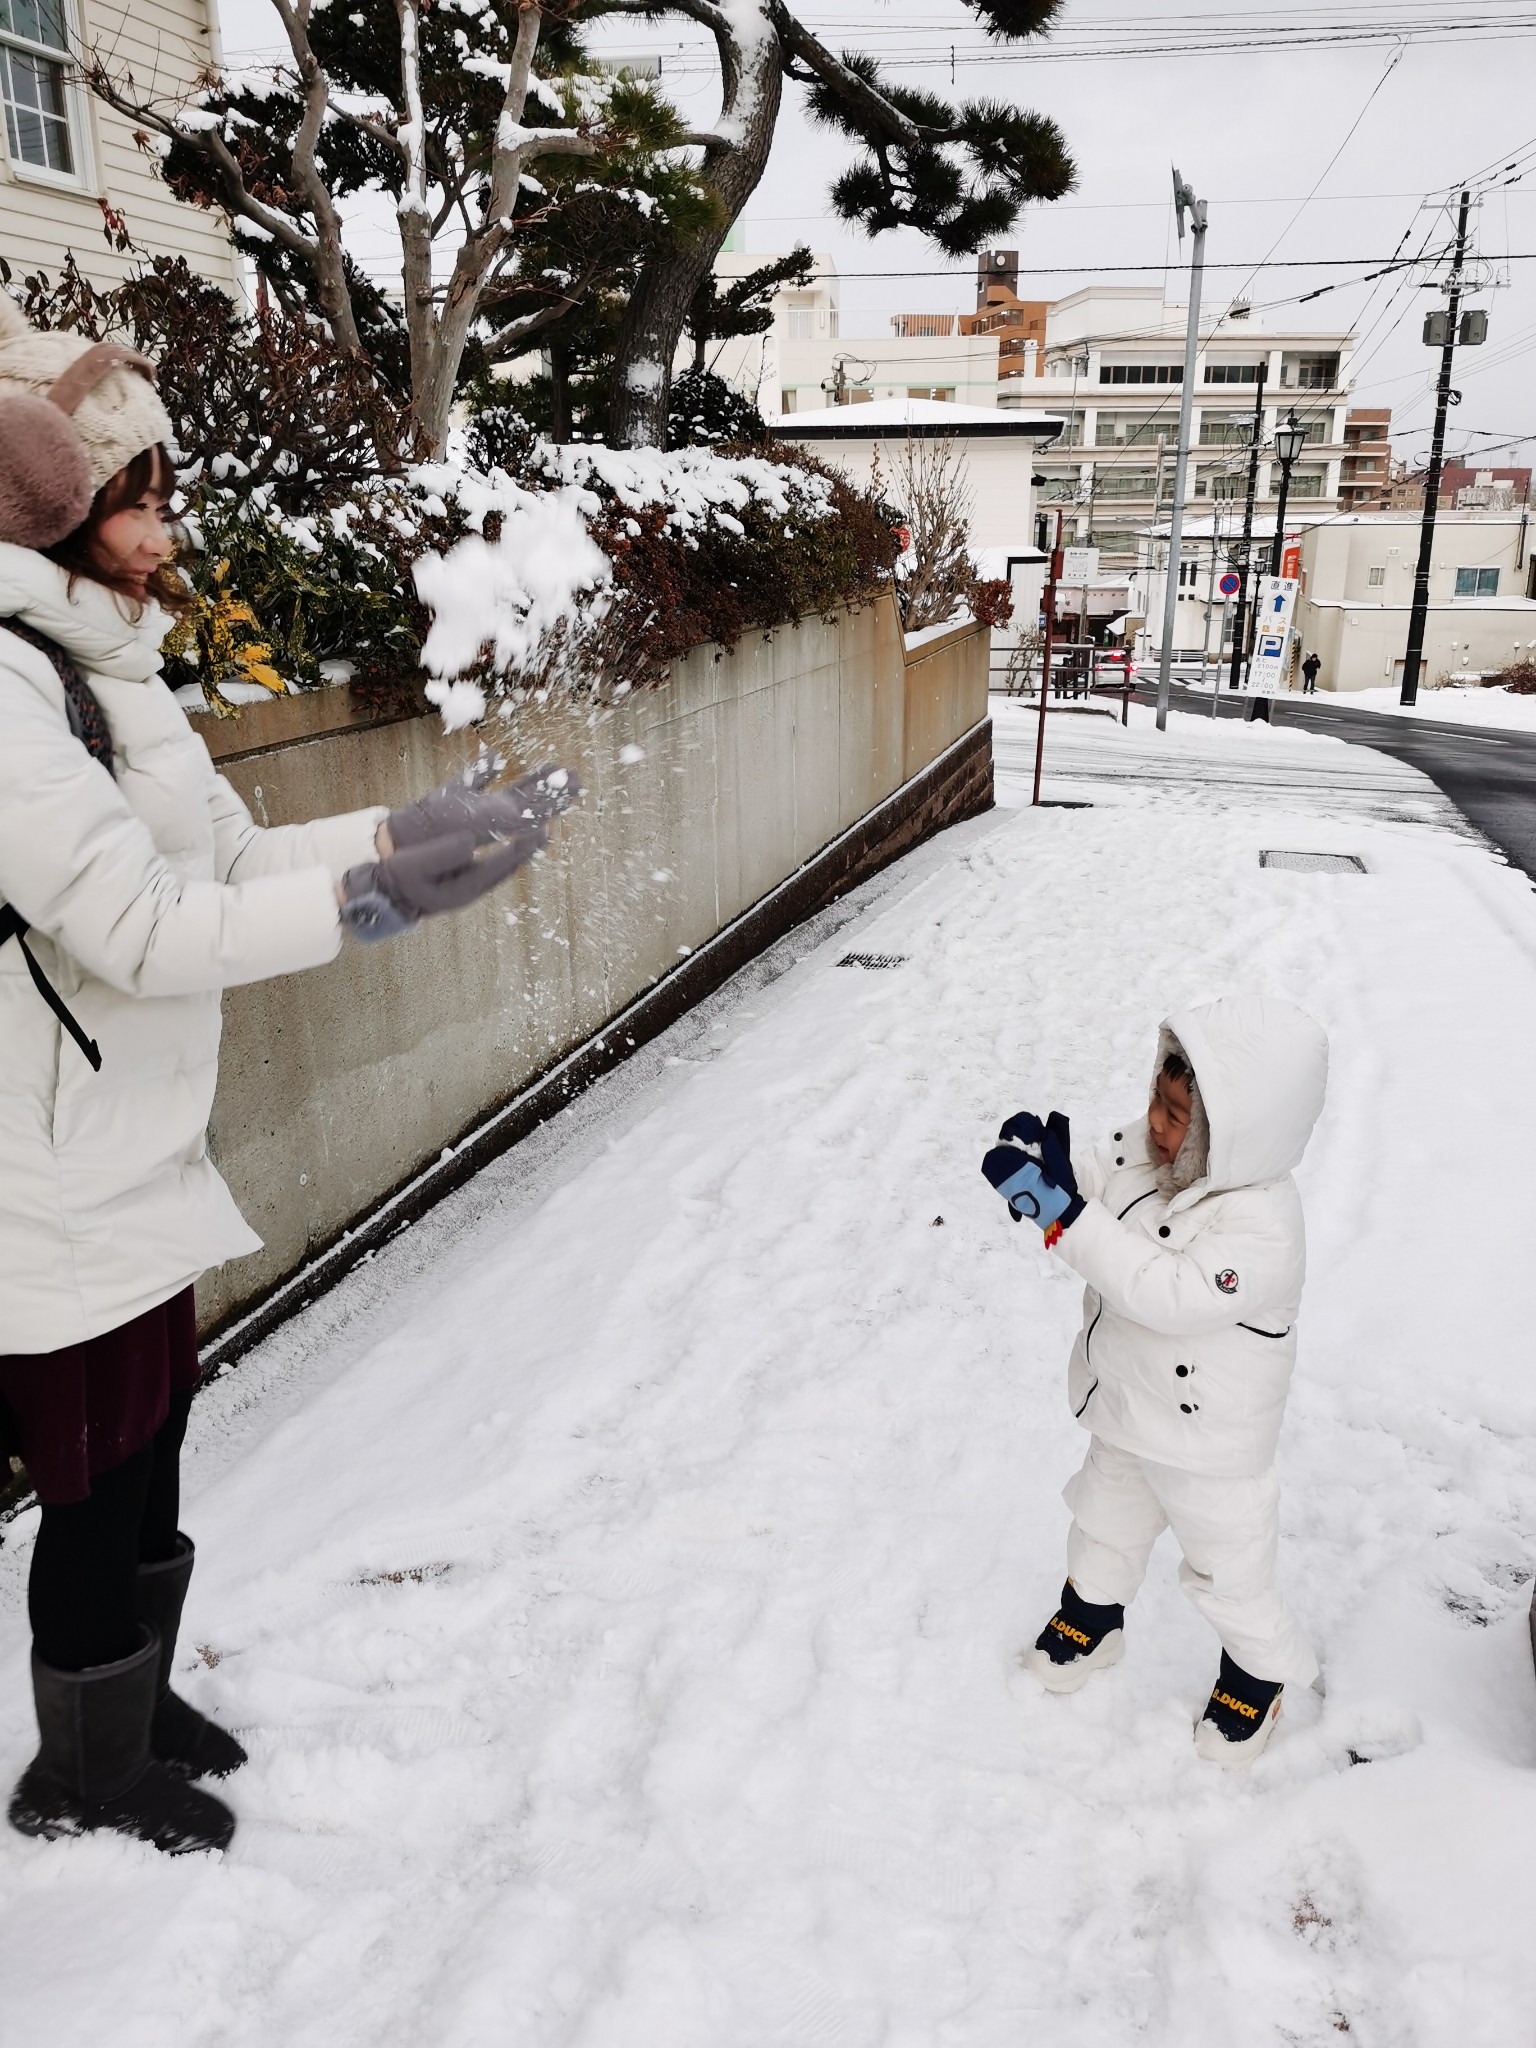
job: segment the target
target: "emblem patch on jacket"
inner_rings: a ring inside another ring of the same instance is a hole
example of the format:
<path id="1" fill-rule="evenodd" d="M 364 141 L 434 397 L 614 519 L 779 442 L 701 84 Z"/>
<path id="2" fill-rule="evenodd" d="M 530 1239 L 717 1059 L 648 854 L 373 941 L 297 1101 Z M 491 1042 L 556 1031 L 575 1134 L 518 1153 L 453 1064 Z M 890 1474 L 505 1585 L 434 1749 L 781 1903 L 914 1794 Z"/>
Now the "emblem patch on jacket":
<path id="1" fill-rule="evenodd" d="M 1239 1276 L 1235 1270 L 1229 1268 L 1221 1271 L 1216 1275 L 1216 1285 L 1224 1293 L 1228 1295 L 1235 1294 L 1239 1286 Z"/>

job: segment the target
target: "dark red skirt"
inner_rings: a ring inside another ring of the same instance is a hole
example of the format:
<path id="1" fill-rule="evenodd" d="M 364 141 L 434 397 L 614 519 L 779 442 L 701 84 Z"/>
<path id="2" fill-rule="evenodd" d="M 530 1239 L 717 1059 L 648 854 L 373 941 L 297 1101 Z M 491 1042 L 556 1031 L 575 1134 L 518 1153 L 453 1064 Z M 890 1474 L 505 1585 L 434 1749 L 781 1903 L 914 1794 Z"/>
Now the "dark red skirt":
<path id="1" fill-rule="evenodd" d="M 61 1505 L 87 1498 L 93 1477 L 123 1463 L 150 1440 L 166 1420 L 172 1391 L 191 1392 L 200 1380 L 193 1288 L 188 1287 L 168 1301 L 99 1337 L 45 1354 L 0 1356 L 0 1397 L 9 1411 L 21 1454 L 42 1504 Z"/>

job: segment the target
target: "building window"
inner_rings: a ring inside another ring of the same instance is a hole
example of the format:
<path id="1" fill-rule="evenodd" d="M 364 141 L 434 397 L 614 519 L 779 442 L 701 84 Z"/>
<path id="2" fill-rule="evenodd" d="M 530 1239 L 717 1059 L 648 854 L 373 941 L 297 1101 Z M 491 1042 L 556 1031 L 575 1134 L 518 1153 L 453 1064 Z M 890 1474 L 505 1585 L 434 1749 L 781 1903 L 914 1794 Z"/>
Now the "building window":
<path id="1" fill-rule="evenodd" d="M 1497 568 L 1457 568 L 1455 580 L 1455 596 L 1459 598 L 1494 596 L 1498 594 L 1499 572 Z"/>
<path id="2" fill-rule="evenodd" d="M 1103 467 L 1095 473 L 1095 495 L 1099 500 L 1112 499 L 1153 499 L 1157 484 L 1156 470 L 1138 470 Z"/>
<path id="3" fill-rule="evenodd" d="M 71 68 L 65 0 L 0 0 L 0 95 L 4 101 L 7 147 L 13 162 L 60 175 L 73 176 L 77 169 L 69 106 L 69 76 Z"/>
<path id="4" fill-rule="evenodd" d="M 1095 446 L 1155 445 L 1160 437 L 1170 440 L 1177 439 L 1177 421 L 1141 413 L 1126 414 L 1102 411 L 1096 415 Z"/>
<path id="5" fill-rule="evenodd" d="M 1385 565 L 1372 565 L 1368 567 L 1367 583 L 1369 588 L 1380 588 L 1384 586 L 1386 573 Z"/>
<path id="6" fill-rule="evenodd" d="M 943 387 L 923 386 L 921 387 L 907 387 L 907 398 L 912 399 L 928 399 L 951 402 L 955 399 L 955 387 Z"/>
<path id="7" fill-rule="evenodd" d="M 1325 494 L 1326 472 L 1320 469 L 1298 469 L 1293 471 L 1288 494 L 1292 499 L 1322 498 Z"/>
<path id="8" fill-rule="evenodd" d="M 1177 363 L 1149 364 L 1101 363 L 1099 381 L 1101 385 L 1157 385 L 1182 384 L 1184 365 Z"/>
<path id="9" fill-rule="evenodd" d="M 1206 365 L 1204 372 L 1204 382 L 1209 385 L 1257 384 L 1259 376 L 1259 366 L 1255 364 L 1221 363 L 1211 363 Z"/>
<path id="10" fill-rule="evenodd" d="M 1296 354 L 1283 357 L 1282 384 L 1288 388 L 1325 390 L 1335 388 L 1338 380 L 1339 358 L 1337 354 Z"/>
<path id="11" fill-rule="evenodd" d="M 1252 422 L 1250 415 L 1230 415 L 1208 412 L 1202 414 L 1198 442 L 1203 446 L 1247 446 L 1251 440 Z"/>
<path id="12" fill-rule="evenodd" d="M 1197 473 L 1194 489 L 1195 497 L 1208 497 L 1217 501 L 1232 501 L 1246 493 L 1246 479 L 1238 474 L 1215 470 L 1202 470 Z"/>

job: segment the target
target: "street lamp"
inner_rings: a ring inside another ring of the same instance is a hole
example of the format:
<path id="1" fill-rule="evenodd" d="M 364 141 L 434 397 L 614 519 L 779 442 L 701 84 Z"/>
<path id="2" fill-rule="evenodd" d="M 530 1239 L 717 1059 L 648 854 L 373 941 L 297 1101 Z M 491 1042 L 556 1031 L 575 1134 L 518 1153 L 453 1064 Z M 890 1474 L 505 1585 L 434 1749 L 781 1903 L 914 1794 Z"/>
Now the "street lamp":
<path id="1" fill-rule="evenodd" d="M 1277 428 L 1274 437 L 1275 452 L 1281 467 L 1281 480 L 1270 566 L 1270 575 L 1277 578 L 1281 572 L 1284 538 L 1284 522 L 1292 468 L 1306 442 L 1306 430 L 1298 422 L 1293 408 L 1288 414 L 1285 426 Z"/>

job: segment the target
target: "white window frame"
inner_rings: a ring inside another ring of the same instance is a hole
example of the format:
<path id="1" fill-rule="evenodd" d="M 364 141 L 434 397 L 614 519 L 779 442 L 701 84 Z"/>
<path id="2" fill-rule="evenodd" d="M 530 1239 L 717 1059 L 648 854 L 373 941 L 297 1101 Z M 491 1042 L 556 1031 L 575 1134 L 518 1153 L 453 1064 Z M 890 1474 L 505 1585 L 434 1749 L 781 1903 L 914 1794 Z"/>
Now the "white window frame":
<path id="1" fill-rule="evenodd" d="M 1368 565 L 1367 582 L 1367 588 L 1384 588 L 1386 577 L 1386 564 Z"/>
<path id="2" fill-rule="evenodd" d="M 9 175 L 17 181 L 75 193 L 94 195 L 98 190 L 91 125 L 85 90 L 78 77 L 78 55 L 82 38 L 78 0 L 58 0 L 64 19 L 66 48 L 62 50 L 0 29 L 0 44 L 64 67 L 64 99 L 75 169 L 64 173 L 11 154 L 8 124 L 0 108 L 0 144 Z"/>

